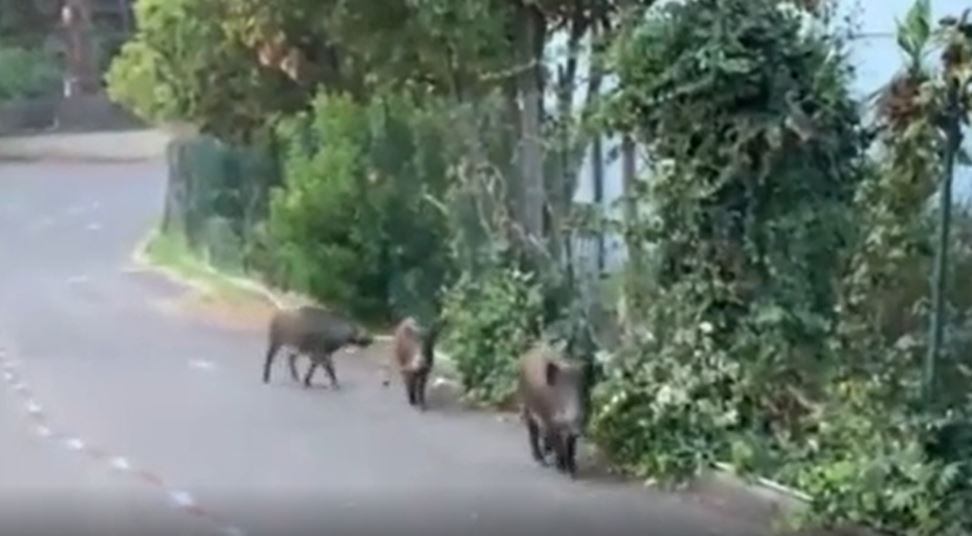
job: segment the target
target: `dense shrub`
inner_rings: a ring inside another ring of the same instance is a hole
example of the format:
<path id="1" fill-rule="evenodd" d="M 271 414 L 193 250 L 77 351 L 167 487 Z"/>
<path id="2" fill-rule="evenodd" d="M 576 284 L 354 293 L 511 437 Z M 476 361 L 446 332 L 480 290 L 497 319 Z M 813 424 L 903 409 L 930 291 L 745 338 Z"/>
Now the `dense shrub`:
<path id="1" fill-rule="evenodd" d="M 443 317 L 448 320 L 448 337 L 445 342 L 457 368 L 468 397 L 475 402 L 501 405 L 509 401 L 514 392 L 517 360 L 533 343 L 540 334 L 543 311 L 543 298 L 538 284 L 531 275 L 512 268 L 497 268 L 485 270 L 475 275 L 465 274 L 447 294 L 444 303 Z"/>
<path id="2" fill-rule="evenodd" d="M 32 98 L 57 94 L 60 88 L 61 80 L 61 67 L 56 57 L 52 54 L 43 50 L 31 50 L 14 47 L 0 47 L 0 102 L 7 100 L 19 98 Z"/>
<path id="3" fill-rule="evenodd" d="M 600 390 L 594 430 L 618 463 L 642 475 L 681 481 L 722 460 L 795 486 L 813 496 L 810 520 L 825 524 L 862 523 L 896 535 L 966 534 L 970 527 L 968 400 L 959 355 L 965 338 L 952 337 L 946 370 L 954 388 L 935 392 L 948 411 L 934 411 L 920 405 L 931 245 L 927 206 L 941 172 L 940 82 L 922 64 L 930 31 L 928 2 L 919 1 L 898 41 L 915 60 L 893 84 L 879 114 L 884 125 L 875 161 L 864 160 L 857 116 L 847 94 L 847 73 L 839 41 L 817 32 L 770 0 L 697 0 L 662 8 L 647 19 L 620 52 L 621 92 L 612 116 L 637 133 L 656 159 L 646 196 L 653 213 L 630 232 L 657 247 L 657 274 L 642 312 L 646 330 L 607 363 L 608 378 Z M 968 270 L 966 235 L 955 238 L 953 268 Z M 952 318 L 966 317 L 967 297 L 951 297 Z M 962 274 L 951 280 L 963 289 Z"/>
<path id="4" fill-rule="evenodd" d="M 318 298 L 371 319 L 385 319 L 390 310 L 396 316 L 412 313 L 424 319 L 435 313 L 438 294 L 449 272 L 445 216 L 434 201 L 444 193 L 446 170 L 443 159 L 440 126 L 434 111 L 425 111 L 407 98 L 394 96 L 375 97 L 369 104 L 354 103 L 349 97 L 324 94 L 315 100 L 312 110 L 282 123 L 279 133 L 284 149 L 283 161 L 285 185 L 273 195 L 269 225 L 270 234 L 292 285 Z"/>

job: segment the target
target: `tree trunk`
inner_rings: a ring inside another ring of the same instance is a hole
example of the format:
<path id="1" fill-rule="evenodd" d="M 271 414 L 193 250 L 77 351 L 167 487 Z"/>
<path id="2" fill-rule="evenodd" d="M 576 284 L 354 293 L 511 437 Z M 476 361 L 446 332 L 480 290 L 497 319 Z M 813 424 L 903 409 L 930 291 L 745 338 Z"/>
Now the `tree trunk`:
<path id="1" fill-rule="evenodd" d="M 628 255 L 625 298 L 627 315 L 625 321 L 624 331 L 630 334 L 632 327 L 641 323 L 641 312 L 644 306 L 643 285 L 640 279 L 645 272 L 644 260 L 641 239 L 637 232 L 639 220 L 638 207 L 635 189 L 637 177 L 636 154 L 634 141 L 630 135 L 626 133 L 623 137 L 622 144 L 622 177 L 623 181 L 625 241 Z"/>
<path id="2" fill-rule="evenodd" d="M 569 216 L 577 181 L 577 171 L 582 160 L 576 157 L 575 145 L 580 139 L 579 121 L 575 120 L 574 97 L 576 86 L 576 79 L 581 41 L 588 28 L 588 20 L 584 15 L 583 6 L 577 4 L 570 22 L 566 62 L 558 68 L 557 91 L 557 117 L 559 124 L 555 171 L 550 178 L 548 190 L 551 224 L 549 235 L 549 247 L 551 256 L 565 266 L 568 280 L 572 281 L 575 275 L 571 230 L 567 228 L 566 220 Z"/>
<path id="3" fill-rule="evenodd" d="M 543 39 L 545 22 L 541 13 L 534 7 L 521 4 L 519 21 L 518 46 L 523 65 L 529 65 L 524 67 L 517 77 L 518 91 L 522 109 L 521 118 L 520 162 L 522 182 L 519 222 L 528 240 L 542 244 L 543 235 L 544 210 L 546 205 L 543 171 L 543 148 L 541 142 L 541 101 L 540 64 L 541 56 L 537 53 L 538 49 L 542 51 L 542 46 L 538 46 L 538 41 Z"/>
<path id="4" fill-rule="evenodd" d="M 591 147 L 593 192 L 593 201 L 599 211 L 603 211 L 604 197 L 604 152 L 601 134 L 595 134 Z M 599 273 L 603 273 L 606 268 L 606 252 L 604 232 L 599 229 L 596 237 L 597 259 L 597 268 Z"/>
<path id="5" fill-rule="evenodd" d="M 71 97 L 98 92 L 100 85 L 97 73 L 97 67 L 92 39 L 92 26 L 90 5 L 87 0 L 67 0 L 62 11 L 62 22 L 65 26 L 68 43 L 67 68 L 65 84 L 65 97 Z"/>

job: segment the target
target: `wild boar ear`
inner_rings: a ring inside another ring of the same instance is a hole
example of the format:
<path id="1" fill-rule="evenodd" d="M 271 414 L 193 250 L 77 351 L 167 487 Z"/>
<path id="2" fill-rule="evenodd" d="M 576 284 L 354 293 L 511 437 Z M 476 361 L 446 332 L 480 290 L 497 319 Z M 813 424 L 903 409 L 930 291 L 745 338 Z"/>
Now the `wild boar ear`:
<path id="1" fill-rule="evenodd" d="M 545 376 L 547 385 L 551 386 L 555 385 L 560 372 L 559 366 L 555 363 L 551 361 L 547 361 L 545 369 Z"/>

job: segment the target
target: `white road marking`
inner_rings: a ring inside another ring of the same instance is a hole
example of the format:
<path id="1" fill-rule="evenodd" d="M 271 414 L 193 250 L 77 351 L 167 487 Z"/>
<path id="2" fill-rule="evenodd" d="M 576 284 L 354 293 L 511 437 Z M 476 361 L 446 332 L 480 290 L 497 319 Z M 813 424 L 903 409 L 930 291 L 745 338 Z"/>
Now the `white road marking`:
<path id="1" fill-rule="evenodd" d="M 175 505 L 181 508 L 190 508 L 196 506 L 196 502 L 189 492 L 174 490 L 168 492 L 169 497 Z"/>
<path id="2" fill-rule="evenodd" d="M 190 511 L 208 518 L 220 525 L 220 520 L 201 508 L 193 496 L 188 492 L 177 490 L 167 490 L 166 494 L 170 500 L 176 507 Z M 63 438 L 58 434 L 57 439 L 62 440 L 64 445 L 74 451 L 80 452 L 85 451 L 101 459 L 106 455 L 98 449 L 89 450 L 84 441 L 78 437 Z M 5 349 L 0 348 L 0 368 L 3 372 L 3 376 L 8 383 L 13 383 L 15 379 L 12 369 L 19 364 L 5 359 Z M 43 410 L 40 404 L 32 398 L 28 398 L 24 403 L 27 412 L 36 416 L 38 420 L 43 420 Z M 132 465 L 126 458 L 118 456 L 110 459 L 110 466 L 115 469 L 126 472 L 132 470 Z M 228 536 L 245 536 L 245 532 L 239 527 L 228 525 L 220 526 L 220 532 Z M 53 430 L 41 422 L 36 424 L 33 428 L 36 433 L 42 437 L 49 438 L 55 435 Z M 214 363 L 204 360 L 192 360 L 189 365 L 203 369 L 215 369 Z M 27 392 L 28 388 L 24 382 L 18 381 L 10 387 L 17 392 Z M 150 473 L 146 473 L 154 479 L 159 480 Z"/>
<path id="3" fill-rule="evenodd" d="M 89 276 L 81 274 L 82 275 L 78 275 L 72 276 L 67 279 L 67 283 L 72 285 L 75 284 L 82 284 L 87 282 L 90 280 Z"/>
<path id="4" fill-rule="evenodd" d="M 205 360 L 190 360 L 189 365 L 190 367 L 202 370 L 213 370 L 217 367 L 213 362 Z"/>
<path id="5" fill-rule="evenodd" d="M 127 459 L 123 457 L 117 457 L 112 459 L 111 466 L 116 469 L 122 471 L 128 471 L 131 469 L 131 465 Z"/>
<path id="6" fill-rule="evenodd" d="M 38 414 L 42 413 L 42 408 L 37 402 L 33 400 L 29 400 L 25 405 L 27 412 L 33 414 Z"/>
<path id="7" fill-rule="evenodd" d="M 86 228 L 90 231 L 97 231 L 101 230 L 102 226 L 100 223 L 92 222 L 94 223 L 89 223 Z"/>

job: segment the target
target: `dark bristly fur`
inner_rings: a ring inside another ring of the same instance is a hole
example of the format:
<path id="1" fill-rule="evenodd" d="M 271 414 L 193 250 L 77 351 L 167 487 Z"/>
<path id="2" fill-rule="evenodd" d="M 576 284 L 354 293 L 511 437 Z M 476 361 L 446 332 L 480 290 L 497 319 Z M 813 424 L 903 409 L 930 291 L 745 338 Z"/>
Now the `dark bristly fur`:
<path id="1" fill-rule="evenodd" d="M 584 398 L 586 375 L 583 367 L 565 360 L 553 349 L 543 346 L 538 346 L 525 354 L 520 360 L 518 389 L 521 401 L 521 416 L 527 427 L 530 447 L 533 458 L 542 464 L 546 464 L 546 455 L 552 451 L 555 455 L 558 470 L 568 473 L 573 478 L 576 473 L 576 443 L 582 432 L 585 420 L 585 402 Z"/>
<path id="2" fill-rule="evenodd" d="M 434 350 L 439 330 L 439 324 L 435 323 L 428 329 L 423 329 L 413 317 L 408 317 L 401 321 L 395 329 L 392 356 L 392 365 L 399 370 L 405 389 L 409 404 L 424 411 L 426 407 L 426 395 L 428 378 L 434 365 Z"/>
<path id="3" fill-rule="evenodd" d="M 323 367 L 329 377 L 333 388 L 339 388 L 333 362 L 333 354 L 345 346 L 369 347 L 373 340 L 372 336 L 361 327 L 334 313 L 318 307 L 305 306 L 294 309 L 281 310 L 274 314 L 269 325 L 269 341 L 263 376 L 264 383 L 269 383 L 271 366 L 276 354 L 281 347 L 287 347 L 289 351 L 288 358 L 291 374 L 295 381 L 300 381 L 296 366 L 296 360 L 299 354 L 306 354 L 312 362 L 303 380 L 305 386 L 310 386 L 312 376 L 318 367 Z"/>

